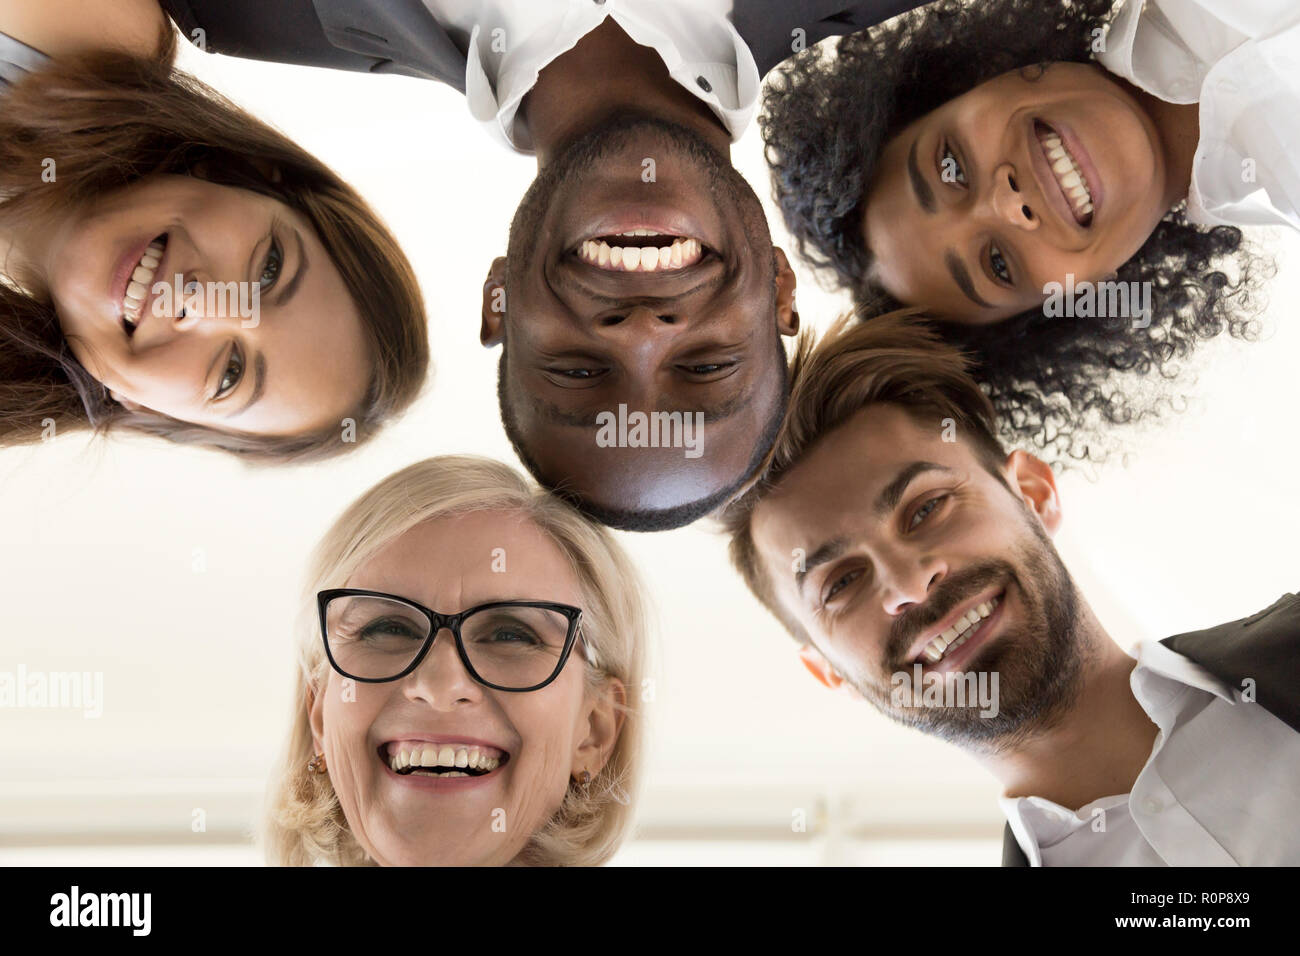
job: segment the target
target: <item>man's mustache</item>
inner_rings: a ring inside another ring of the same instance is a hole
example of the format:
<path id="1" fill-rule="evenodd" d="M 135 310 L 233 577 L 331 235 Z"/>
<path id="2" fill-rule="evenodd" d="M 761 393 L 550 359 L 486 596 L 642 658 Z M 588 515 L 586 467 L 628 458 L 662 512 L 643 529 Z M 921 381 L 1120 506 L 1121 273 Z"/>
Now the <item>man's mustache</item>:
<path id="1" fill-rule="evenodd" d="M 961 603 L 993 584 L 1017 580 L 1014 567 L 1003 561 L 989 561 L 946 577 L 936 586 L 927 600 L 894 620 L 887 641 L 890 671 L 910 663 L 904 658 L 919 634 L 937 624 Z"/>

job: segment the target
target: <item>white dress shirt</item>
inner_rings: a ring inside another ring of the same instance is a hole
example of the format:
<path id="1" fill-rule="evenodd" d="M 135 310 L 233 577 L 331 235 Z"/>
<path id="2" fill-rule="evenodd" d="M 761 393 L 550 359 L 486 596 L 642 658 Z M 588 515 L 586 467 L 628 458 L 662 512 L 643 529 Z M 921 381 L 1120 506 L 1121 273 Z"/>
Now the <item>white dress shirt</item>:
<path id="1" fill-rule="evenodd" d="M 1129 0 L 1111 25 L 1099 61 L 1105 68 L 1164 101 L 1183 104 L 1199 102 L 1200 138 L 1195 155 L 1188 204 L 1189 219 L 1199 223 L 1243 225 L 1289 225 L 1300 230 L 1300 2 L 1287 0 Z"/>
<path id="2" fill-rule="evenodd" d="M 1141 644 L 1130 682 L 1134 696 L 1159 729 L 1150 756 L 1129 794 L 1104 797 L 1074 811 L 1039 797 L 1001 798 L 1000 803 L 1015 837 L 1032 866 L 1101 866 L 1300 865 L 1300 735 L 1257 703 L 1244 700 L 1205 669 L 1155 641 Z"/>
<path id="3" fill-rule="evenodd" d="M 761 78 L 750 50 L 729 20 L 732 0 L 423 0 L 439 24 L 461 43 L 468 43 L 466 93 L 471 113 L 493 137 L 522 153 L 533 153 L 533 140 L 518 109 L 543 68 L 576 45 L 586 35 L 610 17 L 638 44 L 653 48 L 663 60 L 670 76 L 711 108 L 736 142 L 749 124 L 757 106 Z"/>

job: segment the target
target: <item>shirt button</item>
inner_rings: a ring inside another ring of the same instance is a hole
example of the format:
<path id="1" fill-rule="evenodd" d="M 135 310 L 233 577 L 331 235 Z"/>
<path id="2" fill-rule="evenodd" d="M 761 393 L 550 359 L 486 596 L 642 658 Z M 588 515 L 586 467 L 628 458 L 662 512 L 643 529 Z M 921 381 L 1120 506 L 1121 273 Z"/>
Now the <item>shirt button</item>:
<path id="1" fill-rule="evenodd" d="M 696 81 L 698 86 L 705 92 L 712 92 L 712 87 L 708 80 L 703 75 L 697 77 Z"/>
<path id="2" fill-rule="evenodd" d="M 1144 800 L 1143 807 L 1146 811 L 1153 814 L 1161 812 L 1164 807 L 1162 802 L 1159 799 L 1151 797 Z"/>

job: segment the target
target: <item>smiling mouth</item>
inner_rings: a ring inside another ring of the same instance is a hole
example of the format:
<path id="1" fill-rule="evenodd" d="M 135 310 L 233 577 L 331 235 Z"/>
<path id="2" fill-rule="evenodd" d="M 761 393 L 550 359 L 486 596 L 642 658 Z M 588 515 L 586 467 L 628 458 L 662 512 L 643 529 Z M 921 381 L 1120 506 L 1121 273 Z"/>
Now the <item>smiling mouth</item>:
<path id="1" fill-rule="evenodd" d="M 926 644 L 917 660 L 933 665 L 938 663 L 962 645 L 980 629 L 980 625 L 992 615 L 1005 596 L 1005 592 L 1001 592 L 989 600 L 981 603 L 967 611 L 965 615 L 943 632 L 935 636 Z"/>
<path id="2" fill-rule="evenodd" d="M 665 272 L 688 268 L 697 264 L 704 258 L 707 249 L 699 240 L 689 237 L 664 234 L 645 229 L 638 229 L 629 232 L 593 237 L 583 241 L 575 252 L 579 260 L 598 269 L 614 272 L 637 272 L 644 273 Z"/>
<path id="3" fill-rule="evenodd" d="M 406 743 L 387 748 L 381 748 L 381 756 L 393 772 L 402 775 L 448 778 L 459 777 L 478 777 L 491 773 L 509 760 L 509 754 L 492 748 L 470 746 Z"/>
<path id="4" fill-rule="evenodd" d="M 127 284 L 126 291 L 121 304 L 122 322 L 123 327 L 129 337 L 133 335 L 140 322 L 146 303 L 148 302 L 153 281 L 162 260 L 168 238 L 165 232 L 151 242 L 135 267 Z"/>
<path id="5" fill-rule="evenodd" d="M 1074 218 L 1079 225 L 1086 228 L 1092 223 L 1094 209 L 1093 191 L 1083 171 L 1075 159 L 1069 152 L 1058 132 L 1050 126 L 1040 121 L 1034 121 L 1034 131 L 1051 172 L 1067 203 Z"/>

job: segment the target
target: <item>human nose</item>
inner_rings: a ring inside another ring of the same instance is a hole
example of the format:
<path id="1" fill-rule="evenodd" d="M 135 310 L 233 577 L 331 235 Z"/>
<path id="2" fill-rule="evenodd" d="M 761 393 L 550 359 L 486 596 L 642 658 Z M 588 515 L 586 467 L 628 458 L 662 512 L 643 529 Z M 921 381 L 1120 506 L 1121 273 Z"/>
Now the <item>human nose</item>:
<path id="1" fill-rule="evenodd" d="M 616 346 L 626 362 L 632 366 L 643 365 L 647 372 L 658 366 L 678 334 L 686 327 L 687 320 L 683 312 L 670 310 L 664 305 L 635 305 L 625 311 L 618 311 L 598 317 L 597 322 L 601 335 Z"/>
<path id="2" fill-rule="evenodd" d="M 683 328 L 688 323 L 684 311 L 675 308 L 667 301 L 659 302 L 631 304 L 622 309 L 614 309 L 596 316 L 596 327 L 610 335 L 619 336 L 648 335 L 660 337 L 669 337 Z"/>
<path id="3" fill-rule="evenodd" d="M 989 194 L 989 203 L 993 217 L 1016 228 L 1032 232 L 1039 227 L 1040 220 L 1028 204 L 1028 197 L 1021 191 L 1021 183 L 1013 166 L 1005 162 L 995 170 Z"/>
<path id="4" fill-rule="evenodd" d="M 225 282 L 208 279 L 196 272 L 183 277 L 173 310 L 172 325 L 177 332 L 191 331 L 203 323 L 208 327 L 226 332 L 232 325 L 245 329 L 255 328 L 260 322 L 260 291 L 244 281 Z"/>
<path id="5" fill-rule="evenodd" d="M 434 634 L 432 645 L 414 672 L 407 677 L 406 693 L 410 699 L 423 701 L 439 709 L 446 709 L 460 702 L 478 699 L 482 689 L 468 672 L 457 650 L 454 636 L 449 628 L 445 626 Z"/>
<path id="6" fill-rule="evenodd" d="M 897 549 L 877 557 L 880 594 L 880 599 L 885 610 L 891 617 L 895 617 L 924 602 L 946 574 L 946 563 L 936 555 L 922 554 Z"/>

